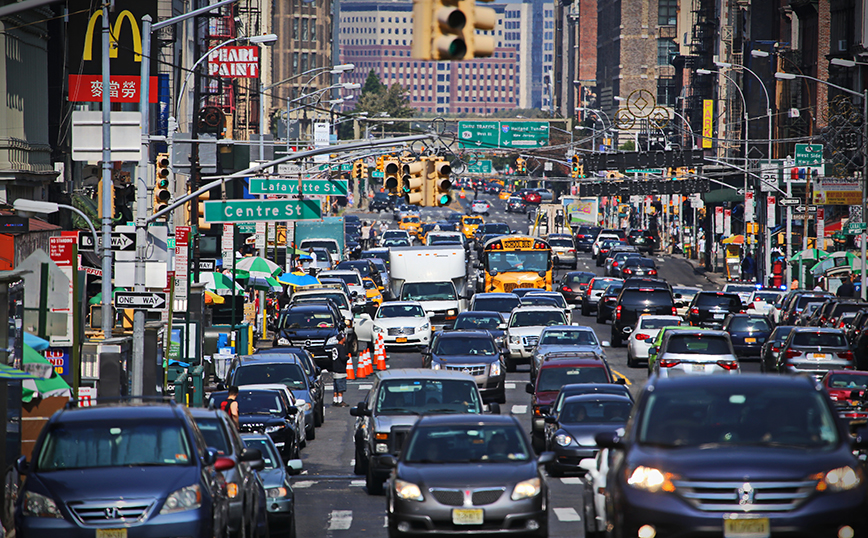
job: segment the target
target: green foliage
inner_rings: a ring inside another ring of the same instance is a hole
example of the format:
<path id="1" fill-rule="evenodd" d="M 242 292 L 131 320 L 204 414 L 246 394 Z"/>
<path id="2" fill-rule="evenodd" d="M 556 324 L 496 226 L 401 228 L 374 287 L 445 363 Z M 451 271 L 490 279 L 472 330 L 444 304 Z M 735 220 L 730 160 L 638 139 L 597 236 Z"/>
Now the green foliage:
<path id="1" fill-rule="evenodd" d="M 632 140 L 627 140 L 625 143 L 620 145 L 618 149 L 624 151 L 635 151 L 635 142 Z"/>
<path id="2" fill-rule="evenodd" d="M 371 69 L 363 86 L 355 108 L 350 114 L 358 114 L 362 112 L 367 112 L 367 117 L 372 118 L 384 115 L 393 118 L 406 118 L 415 117 L 416 111 L 409 104 L 408 91 L 402 86 L 394 83 L 390 88 L 383 84 L 376 73 Z M 353 139 L 353 122 L 348 120 L 340 125 L 339 138 L 344 139 Z M 408 125 L 402 122 L 389 126 L 388 131 L 408 131 Z"/>

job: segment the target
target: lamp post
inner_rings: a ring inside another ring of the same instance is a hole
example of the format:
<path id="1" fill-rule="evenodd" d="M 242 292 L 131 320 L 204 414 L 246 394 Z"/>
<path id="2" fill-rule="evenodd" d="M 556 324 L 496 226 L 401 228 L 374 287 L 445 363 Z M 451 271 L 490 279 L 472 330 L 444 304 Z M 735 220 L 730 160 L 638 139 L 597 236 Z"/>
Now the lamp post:
<path id="1" fill-rule="evenodd" d="M 98 240 L 96 230 L 90 218 L 80 210 L 73 206 L 51 202 L 31 200 L 20 198 L 13 201 L 13 208 L 16 212 L 25 213 L 51 214 L 56 212 L 60 209 L 66 209 L 75 212 L 84 220 L 91 232 L 96 252 L 100 252 L 105 249 L 110 245 L 110 241 L 103 241 L 102 246 Z M 104 312 L 109 312 L 111 299 L 104 296 L 102 300 Z"/>
<path id="2" fill-rule="evenodd" d="M 775 78 L 781 80 L 793 80 L 797 78 L 803 78 L 817 82 L 854 96 L 862 98 L 863 109 L 862 120 L 863 127 L 862 140 L 864 145 L 868 139 L 868 87 L 861 93 L 811 76 L 791 73 L 775 72 Z M 868 158 L 863 154 L 862 175 L 862 191 L 861 218 L 863 223 L 867 222 L 866 217 L 866 199 L 868 195 Z M 866 231 L 863 226 L 861 237 L 861 300 L 866 300 L 866 263 Z M 868 65 L 862 62 L 834 59 L 830 62 L 840 66 L 851 67 L 857 65 L 864 66 Z"/>

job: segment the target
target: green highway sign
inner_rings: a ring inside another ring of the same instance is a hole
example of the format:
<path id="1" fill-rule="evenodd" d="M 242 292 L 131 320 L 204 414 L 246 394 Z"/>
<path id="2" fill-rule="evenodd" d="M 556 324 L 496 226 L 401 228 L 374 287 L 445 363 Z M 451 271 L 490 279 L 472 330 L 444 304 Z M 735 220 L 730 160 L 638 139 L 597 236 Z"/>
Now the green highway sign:
<path id="1" fill-rule="evenodd" d="M 823 164 L 823 144 L 795 144 L 795 166 L 817 166 Z"/>
<path id="2" fill-rule="evenodd" d="M 243 223 L 238 223 L 236 226 L 236 232 L 240 234 L 252 234 L 256 233 L 256 226 L 254 222 L 245 222 Z"/>
<path id="3" fill-rule="evenodd" d="M 658 168 L 653 169 L 629 169 L 624 172 L 630 174 L 645 174 L 662 175 L 665 170 Z"/>
<path id="4" fill-rule="evenodd" d="M 491 160 L 481 160 L 468 164 L 467 168 L 466 173 L 471 174 L 492 174 L 493 168 Z"/>
<path id="5" fill-rule="evenodd" d="M 219 222 L 232 223 L 264 221 L 288 221 L 321 219 L 321 209 L 320 202 L 315 200 L 221 200 L 204 202 L 204 213 L 205 221 L 211 223 Z"/>
<path id="6" fill-rule="evenodd" d="M 846 231 L 847 234 L 855 235 L 860 234 L 867 229 L 866 223 L 858 222 L 851 222 L 847 224 Z"/>
<path id="7" fill-rule="evenodd" d="M 549 137 L 549 123 L 545 121 L 459 121 L 458 131 L 460 147 L 469 149 L 492 148 L 504 148 L 529 149 L 547 146 Z"/>
<path id="8" fill-rule="evenodd" d="M 250 193 L 263 195 L 270 194 L 282 194 L 291 195 L 298 194 L 299 180 L 295 179 L 261 178 L 251 178 L 249 188 Z M 325 195 L 346 196 L 348 193 L 348 180 L 301 179 L 302 190 L 302 194 L 307 195 Z"/>
<path id="9" fill-rule="evenodd" d="M 352 163 L 348 163 L 344 164 L 341 164 L 340 169 L 342 171 L 352 171 Z"/>
<path id="10" fill-rule="evenodd" d="M 371 177 L 374 178 L 384 178 L 384 172 L 380 170 L 375 170 L 371 172 Z"/>

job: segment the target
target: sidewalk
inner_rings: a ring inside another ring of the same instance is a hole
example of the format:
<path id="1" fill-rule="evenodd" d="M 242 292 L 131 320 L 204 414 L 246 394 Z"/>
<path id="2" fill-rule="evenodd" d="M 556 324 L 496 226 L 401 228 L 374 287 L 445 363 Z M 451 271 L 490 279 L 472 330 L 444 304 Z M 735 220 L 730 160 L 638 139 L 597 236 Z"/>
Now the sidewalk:
<path id="1" fill-rule="evenodd" d="M 682 254 L 669 254 L 670 257 L 675 260 L 679 260 L 691 266 L 695 275 L 703 277 L 716 287 L 721 288 L 727 283 L 727 281 L 724 273 L 707 271 L 697 260 L 687 258 Z"/>

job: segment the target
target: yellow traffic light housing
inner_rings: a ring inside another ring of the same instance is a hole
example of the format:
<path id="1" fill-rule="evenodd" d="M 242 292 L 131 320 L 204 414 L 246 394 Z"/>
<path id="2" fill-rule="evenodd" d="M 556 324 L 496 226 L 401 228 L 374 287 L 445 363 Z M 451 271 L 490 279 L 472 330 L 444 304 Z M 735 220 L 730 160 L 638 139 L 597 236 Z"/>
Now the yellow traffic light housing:
<path id="1" fill-rule="evenodd" d="M 402 189 L 402 179 L 400 174 L 401 170 L 401 164 L 399 160 L 392 158 L 384 160 L 384 185 L 387 190 L 393 193 L 400 194 Z"/>
<path id="2" fill-rule="evenodd" d="M 197 217 L 198 215 L 197 225 L 199 231 L 206 231 L 211 229 L 211 223 L 205 221 L 205 202 L 211 198 L 211 191 L 207 191 L 197 196 Z"/>
<path id="3" fill-rule="evenodd" d="M 527 173 L 526 162 L 523 158 L 519 157 L 516 160 L 516 170 L 518 174 L 525 174 Z"/>
<path id="4" fill-rule="evenodd" d="M 468 59 L 492 56 L 495 46 L 495 40 L 493 36 L 476 34 L 476 30 L 485 31 L 491 31 L 495 29 L 497 18 L 496 12 L 490 8 L 476 6 L 477 0 L 458 0 L 459 8 L 465 15 L 467 21 L 463 32 L 466 45 L 466 55 Z M 482 1 L 492 1 L 490 0 L 478 0 Z"/>
<path id="5" fill-rule="evenodd" d="M 376 169 L 379 171 L 384 171 L 384 167 L 385 157 L 383 156 L 378 156 L 376 162 Z"/>
<path id="6" fill-rule="evenodd" d="M 426 199 L 423 189 L 425 181 L 425 175 L 428 162 L 426 157 L 419 161 L 407 162 L 403 164 L 402 169 L 403 174 L 402 179 L 402 192 L 408 204 L 425 206 L 429 206 L 429 199 Z"/>
<path id="7" fill-rule="evenodd" d="M 579 156 L 577 155 L 573 155 L 571 159 L 572 167 L 572 178 L 578 178 L 579 176 L 580 165 L 579 162 Z"/>
<path id="8" fill-rule="evenodd" d="M 168 204 L 172 197 L 171 192 L 171 175 L 169 153 L 162 153 L 157 155 L 155 166 L 156 173 L 154 191 L 154 201 L 153 208 L 155 214 L 169 205 Z"/>
<path id="9" fill-rule="evenodd" d="M 98 215 L 99 219 L 103 219 L 103 181 L 100 179 L 97 189 L 97 199 Z M 110 198 L 109 219 L 114 219 L 115 211 L 115 195 L 113 183 L 109 182 Z"/>
<path id="10" fill-rule="evenodd" d="M 429 205 L 433 207 L 439 207 L 449 205 L 452 201 L 450 193 L 451 185 L 451 181 L 450 177 L 451 171 L 451 165 L 442 157 L 437 157 L 432 163 L 432 174 L 433 182 L 432 197 Z"/>
<path id="11" fill-rule="evenodd" d="M 356 160 L 353 164 L 353 172 L 352 177 L 355 179 L 360 179 L 364 177 L 365 168 L 363 160 Z"/>
<path id="12" fill-rule="evenodd" d="M 431 59 L 440 60 L 463 59 L 467 53 L 467 45 L 464 34 L 464 30 L 467 24 L 467 14 L 458 7 L 459 2 L 455 0 L 433 0 L 431 7 L 432 13 L 431 18 L 432 22 L 431 29 L 431 43 L 430 47 Z"/>

